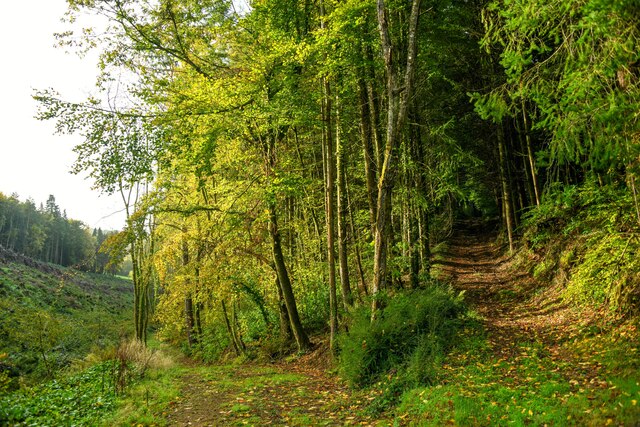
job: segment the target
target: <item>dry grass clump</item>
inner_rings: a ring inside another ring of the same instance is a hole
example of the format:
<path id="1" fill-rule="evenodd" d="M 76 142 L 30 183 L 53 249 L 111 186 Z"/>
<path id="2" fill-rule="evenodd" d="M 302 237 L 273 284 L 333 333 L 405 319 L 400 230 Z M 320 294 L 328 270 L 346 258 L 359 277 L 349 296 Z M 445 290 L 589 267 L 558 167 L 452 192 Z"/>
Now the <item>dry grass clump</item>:
<path id="1" fill-rule="evenodd" d="M 116 393 L 121 393 L 125 391 L 127 387 L 135 377 L 142 378 L 145 376 L 148 369 L 164 369 L 170 367 L 173 363 L 171 359 L 160 351 L 153 349 L 149 349 L 145 344 L 138 340 L 132 339 L 130 340 L 121 342 L 116 351 L 116 355 L 112 371 L 112 379 Z"/>
<path id="2" fill-rule="evenodd" d="M 116 351 L 115 358 L 120 361 L 133 365 L 137 369 L 143 372 L 150 368 L 153 369 L 165 369 L 173 366 L 173 360 L 166 354 L 156 349 L 151 349 L 139 340 L 131 339 L 132 340 L 122 341 Z"/>

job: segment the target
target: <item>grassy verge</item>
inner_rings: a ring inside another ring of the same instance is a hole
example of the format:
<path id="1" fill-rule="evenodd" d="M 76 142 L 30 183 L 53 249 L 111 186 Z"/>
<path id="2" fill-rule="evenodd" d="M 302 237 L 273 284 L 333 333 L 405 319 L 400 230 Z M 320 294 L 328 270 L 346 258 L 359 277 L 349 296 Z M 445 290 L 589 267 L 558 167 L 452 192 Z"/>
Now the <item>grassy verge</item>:
<path id="1" fill-rule="evenodd" d="M 150 342 L 150 346 L 146 348 L 135 341 L 123 342 L 112 354 L 114 358 L 101 362 L 70 375 L 62 376 L 58 379 L 0 396 L 0 425 L 15 426 L 56 426 L 60 425 L 87 426 L 125 426 L 136 425 L 151 426 L 164 425 L 165 412 L 171 401 L 175 401 L 179 394 L 179 379 L 187 368 L 181 367 L 172 362 L 174 352 L 167 348 L 158 349 L 158 342 Z"/>
<path id="2" fill-rule="evenodd" d="M 138 366 L 137 370 L 143 369 L 144 374 L 129 383 L 116 400 L 113 411 L 105 414 L 97 425 L 108 426 L 162 426 L 166 424 L 165 415 L 171 403 L 179 399 L 180 389 L 180 379 L 188 368 L 175 362 L 183 357 L 178 350 L 162 344 L 152 337 L 147 344 L 147 348 L 142 348 L 132 343 L 119 348 L 118 357 Z"/>
<path id="3" fill-rule="evenodd" d="M 130 386 L 126 392 L 116 400 L 113 411 L 103 416 L 97 425 L 108 426 L 162 426 L 166 425 L 165 417 L 170 404 L 178 399 L 180 394 L 179 385 L 179 379 L 185 371 L 185 367 L 170 367 L 172 368 L 151 369 L 143 379 Z"/>
<path id="4" fill-rule="evenodd" d="M 640 376 L 638 372 L 638 334 L 635 324 L 627 323 L 610 332 L 595 335 L 584 334 L 562 344 L 554 356 L 538 342 L 515 342 L 513 356 L 508 359 L 497 359 L 483 337 L 478 332 L 469 337 L 449 356 L 440 373 L 440 382 L 432 386 L 415 388 L 403 394 L 400 403 L 395 409 L 398 422 L 422 425 L 511 425 L 634 425 L 640 418 Z"/>

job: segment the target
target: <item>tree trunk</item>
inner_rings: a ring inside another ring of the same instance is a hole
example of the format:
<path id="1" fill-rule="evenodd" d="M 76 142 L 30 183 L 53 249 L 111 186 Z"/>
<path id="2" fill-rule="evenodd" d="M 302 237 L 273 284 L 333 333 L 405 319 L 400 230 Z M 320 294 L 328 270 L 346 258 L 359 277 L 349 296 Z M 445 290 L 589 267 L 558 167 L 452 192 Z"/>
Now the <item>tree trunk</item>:
<path id="1" fill-rule="evenodd" d="M 379 95 L 375 83 L 376 79 L 374 63 L 375 61 L 372 50 L 367 44 L 364 49 L 364 56 L 368 64 L 365 69 L 367 78 L 366 85 L 367 101 L 368 101 L 374 146 L 375 160 L 376 170 L 379 171 L 382 165 L 383 159 L 383 152 L 384 145 L 380 121 Z"/>
<path id="2" fill-rule="evenodd" d="M 194 305 L 191 291 L 188 288 L 185 298 L 185 321 L 188 343 L 189 347 L 192 347 L 196 342 L 194 330 L 195 326 Z M 182 242 L 182 256 L 183 268 L 187 269 L 190 261 L 188 244 L 186 238 L 183 237 Z M 186 286 L 190 289 L 189 278 L 185 271 L 186 280 L 187 280 Z M 186 226 L 182 231 L 186 236 Z"/>
<path id="3" fill-rule="evenodd" d="M 388 103 L 386 143 L 384 154 L 384 160 L 381 167 L 378 185 L 377 212 L 374 246 L 374 279 L 372 289 L 373 298 L 372 305 L 372 319 L 375 319 L 378 309 L 380 308 L 378 294 L 385 286 L 387 271 L 387 255 L 389 239 L 389 230 L 391 222 L 391 201 L 392 193 L 395 182 L 395 155 L 407 117 L 407 106 L 412 93 L 412 88 L 415 71 L 415 62 L 417 51 L 417 27 L 420 10 L 420 0 L 413 0 L 410 14 L 406 63 L 404 68 L 403 87 L 400 86 L 401 78 L 395 58 L 398 54 L 398 47 L 392 45 L 388 22 L 387 13 L 384 0 L 377 0 L 377 17 L 387 78 L 386 84 Z"/>
<path id="4" fill-rule="evenodd" d="M 336 97 L 336 158 L 337 180 L 338 237 L 338 242 L 339 268 L 343 306 L 346 312 L 353 304 L 353 300 L 349 278 L 348 259 L 347 236 L 347 205 L 346 182 L 346 172 L 344 147 L 342 143 L 340 121 L 338 97 Z"/>
<path id="5" fill-rule="evenodd" d="M 371 114 L 366 86 L 364 79 L 358 79 L 358 85 L 360 112 L 360 128 L 362 141 L 365 170 L 367 193 L 367 199 L 369 207 L 371 234 L 373 236 L 375 232 L 377 196 L 377 190 L 376 186 L 377 176 L 377 170 L 376 157 L 373 138 L 373 132 L 371 120 Z"/>
<path id="6" fill-rule="evenodd" d="M 276 274 L 275 282 L 277 288 L 278 294 L 279 321 L 280 329 L 280 336 L 282 341 L 286 343 L 290 342 L 293 338 L 293 334 L 291 329 L 291 325 L 286 305 L 280 283 L 278 278 Z"/>
<path id="7" fill-rule="evenodd" d="M 323 111 L 322 111 L 324 126 L 322 139 L 324 157 L 323 158 L 325 178 L 325 204 L 327 239 L 327 257 L 329 280 L 330 349 L 334 351 L 335 338 L 337 331 L 337 300 L 336 279 L 335 256 L 335 171 L 333 138 L 331 117 L 332 113 L 332 103 L 331 86 L 328 78 L 325 75 L 322 79 L 323 92 Z M 320 1 L 320 8 L 321 28 L 326 29 L 326 14 L 324 1 Z"/>
<path id="8" fill-rule="evenodd" d="M 413 238 L 414 243 L 412 263 L 417 262 L 418 273 L 426 278 L 430 276 L 430 257 L 429 216 L 426 169 L 424 167 L 426 160 L 421 131 L 419 126 L 412 126 L 411 139 L 411 153 L 416 170 L 414 173 L 414 184 L 418 201 L 414 203 L 415 209 L 414 228 L 412 228 Z M 413 117 L 413 122 L 419 123 L 420 119 L 416 103 L 412 103 Z"/>
<path id="9" fill-rule="evenodd" d="M 185 298 L 185 322 L 187 330 L 187 335 L 189 347 L 193 347 L 196 342 L 195 331 L 194 309 L 194 305 L 192 297 L 190 291 Z"/>
<path id="10" fill-rule="evenodd" d="M 236 341 L 243 354 L 246 352 L 246 346 L 243 341 L 239 329 L 239 323 L 237 313 L 237 303 L 236 298 L 234 295 L 232 306 L 232 330 L 234 338 Z"/>
<path id="11" fill-rule="evenodd" d="M 349 212 L 351 233 L 352 233 L 354 239 L 354 243 L 356 254 L 356 262 L 358 269 L 359 277 L 358 288 L 359 290 L 358 299 L 361 303 L 364 297 L 368 296 L 368 292 L 366 283 L 364 270 L 362 264 L 362 259 L 360 251 L 358 235 L 355 225 L 355 222 L 349 192 L 348 182 L 346 186 L 347 198 L 347 203 Z"/>
<path id="12" fill-rule="evenodd" d="M 523 120 L 524 126 L 524 130 L 527 152 L 527 156 L 531 174 L 531 177 L 535 195 L 536 206 L 540 206 L 540 193 L 539 189 L 534 157 L 532 151 L 531 137 L 529 132 L 530 126 L 528 122 L 528 117 L 526 113 L 524 99 L 523 97 L 521 100 Z"/>
<path id="13" fill-rule="evenodd" d="M 509 251 L 513 252 L 514 248 L 513 235 L 513 220 L 510 185 L 509 181 L 507 163 L 507 155 L 506 151 L 504 131 L 501 123 L 498 123 L 498 134 L 499 167 L 499 169 L 502 192 L 503 215 L 507 231 L 509 246 Z"/>
<path id="14" fill-rule="evenodd" d="M 236 341 L 228 314 L 225 302 L 224 300 L 221 300 L 221 304 L 223 315 L 229 336 L 235 352 L 237 356 L 241 356 L 241 351 Z"/>
<path id="15" fill-rule="evenodd" d="M 310 342 L 301 322 L 294 294 L 285 261 L 282 246 L 282 238 L 278 226 L 278 218 L 275 193 L 266 196 L 266 203 L 269 216 L 269 233 L 272 243 L 272 253 L 274 265 L 286 307 L 292 331 L 296 341 L 299 351 L 304 352 L 308 350 L 311 346 Z M 276 141 L 280 138 L 279 133 L 280 129 L 273 129 L 264 136 L 257 139 L 262 148 L 262 153 L 264 157 L 264 171 L 267 179 L 273 179 L 273 176 L 276 164 L 276 155 L 275 151 Z"/>
<path id="16" fill-rule="evenodd" d="M 202 300 L 200 293 L 200 267 L 202 260 L 203 253 L 203 249 L 201 244 L 199 244 L 197 255 L 197 261 L 194 273 L 195 279 L 195 286 L 194 290 L 196 302 L 195 300 L 194 318 L 195 324 L 195 331 L 198 338 L 201 338 L 203 333 L 202 326 L 201 315 L 203 307 Z"/>
<path id="17" fill-rule="evenodd" d="M 267 203 L 270 217 L 269 231 L 272 242 L 272 253 L 277 274 L 290 321 L 292 331 L 296 340 L 299 351 L 304 352 L 310 348 L 310 342 L 300 320 L 295 298 L 286 266 L 282 249 L 280 232 L 278 228 L 276 206 L 275 201 L 272 200 Z"/>
<path id="18" fill-rule="evenodd" d="M 326 219 L 327 241 L 327 260 L 329 272 L 329 292 L 330 314 L 330 348 L 334 350 L 334 342 L 337 331 L 337 298 L 336 279 L 335 256 L 335 199 L 334 195 L 335 181 L 335 169 L 333 139 L 331 121 L 331 113 L 332 107 L 330 83 L 327 78 L 323 78 L 324 97 L 323 110 L 324 128 L 323 137 L 325 181 L 325 203 Z"/>

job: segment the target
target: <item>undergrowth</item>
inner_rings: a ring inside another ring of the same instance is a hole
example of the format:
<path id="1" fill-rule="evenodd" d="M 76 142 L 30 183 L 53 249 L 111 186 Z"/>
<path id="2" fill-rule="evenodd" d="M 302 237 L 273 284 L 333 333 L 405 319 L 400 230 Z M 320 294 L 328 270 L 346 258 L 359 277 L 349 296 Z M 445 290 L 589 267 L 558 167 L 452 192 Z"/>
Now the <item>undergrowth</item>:
<path id="1" fill-rule="evenodd" d="M 456 295 L 450 290 L 435 285 L 427 289 L 398 294 L 384 302 L 384 308 L 372 323 L 370 310 L 365 306 L 360 307 L 354 314 L 348 333 L 342 334 L 339 338 L 339 366 L 341 374 L 352 386 L 359 387 L 369 386 L 375 383 L 384 387 L 385 392 L 374 404 L 373 410 L 382 410 L 395 403 L 403 390 L 420 385 L 432 384 L 437 381 L 439 368 L 447 352 L 458 342 L 458 333 L 464 322 L 466 311 L 461 295 Z"/>
<path id="2" fill-rule="evenodd" d="M 43 271 L 21 263 L 0 264 L 0 354 L 5 355 L 0 362 L 0 371 L 9 377 L 7 381 L 0 380 L 0 391 L 13 391 L 22 384 L 30 385 L 57 378 L 88 354 L 117 346 L 120 337 L 130 331 L 132 292 L 130 282 L 107 276 L 86 274 L 71 269 L 59 268 Z"/>
<path id="3" fill-rule="evenodd" d="M 107 361 L 97 365 L 82 372 L 64 379 L 47 382 L 30 389 L 13 393 L 0 398 L 0 425 L 23 426 L 95 425 L 102 416 L 115 408 L 116 394 L 111 374 L 114 366 L 114 361 Z"/>
<path id="4" fill-rule="evenodd" d="M 564 287 L 564 296 L 567 301 L 583 305 L 606 305 L 613 310 L 622 313 L 637 311 L 640 301 L 640 258 L 638 254 L 640 247 L 640 225 L 637 220 L 632 195 L 629 189 L 621 186 L 599 185 L 594 179 L 580 186 L 561 186 L 549 190 L 540 207 L 531 210 L 526 216 L 522 225 L 524 250 L 534 257 L 529 257 L 531 269 L 535 276 L 561 283 Z"/>
<path id="5" fill-rule="evenodd" d="M 150 386 L 150 381 L 157 381 L 168 374 L 173 364 L 172 360 L 163 353 L 133 340 L 122 342 L 113 352 L 103 352 L 102 356 L 110 356 L 108 360 L 100 361 L 76 373 L 29 388 L 25 388 L 0 397 L 0 425 L 19 426 L 45 426 L 76 425 L 92 426 L 101 424 L 113 425 L 115 421 L 114 414 L 119 418 L 127 418 L 123 413 L 131 406 L 129 402 L 144 400 L 149 408 L 149 401 L 155 399 L 160 388 L 171 390 L 167 382 L 160 381 L 156 388 Z M 145 409 L 141 406 L 134 411 L 136 418 L 146 419 Z M 94 363 L 99 355 L 92 354 L 87 357 L 87 363 Z M 78 363 L 75 368 L 81 368 L 82 364 Z M 140 391 L 141 383 L 144 391 Z M 175 396 L 175 390 L 170 393 Z"/>

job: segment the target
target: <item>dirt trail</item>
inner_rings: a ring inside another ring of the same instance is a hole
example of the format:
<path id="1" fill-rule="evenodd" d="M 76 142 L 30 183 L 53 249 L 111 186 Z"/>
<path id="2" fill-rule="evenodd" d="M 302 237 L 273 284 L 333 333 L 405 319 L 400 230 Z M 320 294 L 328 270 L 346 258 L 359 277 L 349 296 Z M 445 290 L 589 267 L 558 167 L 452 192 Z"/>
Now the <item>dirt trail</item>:
<path id="1" fill-rule="evenodd" d="M 167 418 L 167 424 L 173 426 L 229 426 L 252 425 L 302 426 L 307 425 L 332 426 L 355 425 L 376 425 L 378 421 L 356 414 L 357 410 L 367 397 L 357 400 L 350 391 L 337 377 L 328 375 L 317 367 L 310 366 L 303 358 L 289 364 L 225 366 L 203 366 L 192 370 L 183 377 L 182 398 L 172 403 Z"/>
<path id="2" fill-rule="evenodd" d="M 597 313 L 585 313 L 563 303 L 557 290 L 547 284 L 543 285 L 526 272 L 514 272 L 513 261 L 505 249 L 496 243 L 496 234 L 482 225 L 470 222 L 459 225 L 445 251 L 434 264 L 442 280 L 450 282 L 454 288 L 465 291 L 465 298 L 484 320 L 490 344 L 497 358 L 509 359 L 517 356 L 519 350 L 518 346 L 524 342 L 538 343 L 549 357 L 563 366 L 572 366 L 566 376 L 586 378 L 592 384 L 599 384 L 598 370 L 574 354 L 566 353 L 562 344 L 576 336 L 595 319 Z"/>

